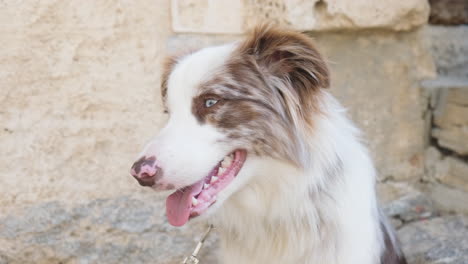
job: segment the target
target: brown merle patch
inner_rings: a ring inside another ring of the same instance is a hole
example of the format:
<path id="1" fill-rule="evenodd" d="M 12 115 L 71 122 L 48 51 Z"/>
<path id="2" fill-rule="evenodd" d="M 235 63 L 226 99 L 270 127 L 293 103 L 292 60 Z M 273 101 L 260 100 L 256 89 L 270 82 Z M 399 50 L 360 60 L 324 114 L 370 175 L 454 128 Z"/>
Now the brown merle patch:
<path id="1" fill-rule="evenodd" d="M 164 59 L 162 66 L 163 72 L 162 70 L 161 81 L 161 96 L 164 103 L 166 101 L 168 85 L 168 81 L 170 74 L 173 70 L 175 66 L 177 63 L 177 57 L 175 56 L 169 56 Z"/>
<path id="2" fill-rule="evenodd" d="M 267 26 L 262 26 L 257 28 L 247 36 L 234 51 L 224 65 L 213 74 L 210 79 L 200 84 L 198 88 L 198 95 L 192 101 L 192 112 L 200 124 L 208 123 L 216 127 L 228 135 L 231 140 L 235 140 L 243 144 L 250 143 L 255 153 L 271 155 L 278 155 L 289 160 L 293 160 L 303 153 L 300 141 L 311 131 L 302 131 L 301 128 L 312 129 L 313 119 L 314 114 L 320 114 L 319 100 L 321 95 L 320 88 L 326 88 L 330 86 L 328 67 L 310 39 L 305 35 L 292 31 L 287 31 Z M 215 98 L 219 102 L 208 109 L 204 105 L 204 101 L 209 98 Z"/>

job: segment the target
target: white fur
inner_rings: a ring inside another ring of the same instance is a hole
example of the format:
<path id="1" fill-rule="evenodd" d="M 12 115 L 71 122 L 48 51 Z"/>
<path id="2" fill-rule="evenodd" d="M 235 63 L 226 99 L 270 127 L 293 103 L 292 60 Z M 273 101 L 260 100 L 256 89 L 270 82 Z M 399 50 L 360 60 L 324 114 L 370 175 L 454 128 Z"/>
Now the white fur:
<path id="1" fill-rule="evenodd" d="M 207 48 L 190 55 L 177 64 L 168 81 L 167 107 L 170 112 L 170 117 L 166 126 L 160 131 L 159 135 L 148 144 L 140 156 L 156 156 L 158 166 L 164 169 L 164 175 L 171 175 L 162 179 L 161 184 L 174 184 L 178 189 L 192 184 L 204 177 L 230 150 L 225 146 L 215 145 L 216 142 L 225 138 L 225 136 L 212 127 L 207 125 L 201 126 L 197 121 L 191 111 L 192 99 L 195 95 L 198 85 L 212 74 L 214 70 L 223 64 L 234 47 L 232 44 L 218 47 Z"/>
<path id="2" fill-rule="evenodd" d="M 321 108 L 325 114 L 314 117 L 314 131 L 305 143 L 313 151 L 306 156 L 309 160 L 306 169 L 300 169 L 282 161 L 249 155 L 239 174 L 231 184 L 218 195 L 217 202 L 205 214 L 206 218 L 213 222 L 221 234 L 222 244 L 222 264 L 293 263 L 336 264 L 379 264 L 383 241 L 379 227 L 379 218 L 374 185 L 375 171 L 366 149 L 359 141 L 357 130 L 346 117 L 344 111 L 332 96 L 325 92 L 321 92 Z M 226 143 L 218 143 L 225 136 L 213 126 L 198 124 L 191 111 L 191 104 L 199 83 L 207 77 L 228 58 L 234 46 L 225 46 L 204 49 L 185 58 L 177 64 L 169 79 L 167 103 L 170 113 L 169 123 L 145 150 L 143 155 L 156 155 L 159 166 L 163 168 L 168 182 L 179 188 L 193 183 L 205 176 L 214 165 L 233 149 Z"/>
<path id="3" fill-rule="evenodd" d="M 327 111 L 327 115 L 317 120 L 315 133 L 309 143 L 314 151 L 310 169 L 304 172 L 277 160 L 261 159 L 249 159 L 238 176 L 239 179 L 251 178 L 246 183 L 239 181 L 228 187 L 226 195 L 235 193 L 221 205 L 215 204 L 221 209 L 216 213 L 214 223 L 220 227 L 223 244 L 223 263 L 314 263 L 347 264 L 355 263 L 372 264 L 379 263 L 383 243 L 379 227 L 378 211 L 374 190 L 374 178 L 375 172 L 366 150 L 357 140 L 355 127 L 344 117 L 343 111 L 332 97 L 327 94 L 324 101 Z M 331 186 L 323 186 L 327 176 L 326 166 L 338 156 L 343 163 L 342 175 L 338 175 L 338 181 Z M 311 200 L 309 192 L 315 192 L 316 198 Z M 322 228 L 326 234 L 320 234 Z"/>

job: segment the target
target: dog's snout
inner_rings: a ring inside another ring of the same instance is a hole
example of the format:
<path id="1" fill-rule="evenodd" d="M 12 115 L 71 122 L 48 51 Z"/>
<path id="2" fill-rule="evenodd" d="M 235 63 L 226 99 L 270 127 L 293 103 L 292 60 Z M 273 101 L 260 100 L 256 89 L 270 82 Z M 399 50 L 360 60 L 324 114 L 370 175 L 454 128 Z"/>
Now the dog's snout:
<path id="1" fill-rule="evenodd" d="M 143 156 L 131 166 L 131 175 L 143 186 L 151 186 L 155 184 L 157 179 L 161 172 L 161 170 L 156 164 L 156 157 L 154 156 L 147 157 Z"/>

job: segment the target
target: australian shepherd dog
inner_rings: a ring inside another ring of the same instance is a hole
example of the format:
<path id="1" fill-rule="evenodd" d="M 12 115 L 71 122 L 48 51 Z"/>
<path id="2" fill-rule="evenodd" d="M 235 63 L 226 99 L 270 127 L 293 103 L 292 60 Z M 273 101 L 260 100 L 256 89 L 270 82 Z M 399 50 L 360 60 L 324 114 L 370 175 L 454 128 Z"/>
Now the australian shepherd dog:
<path id="1" fill-rule="evenodd" d="M 166 199 L 166 212 L 169 223 L 175 226 L 181 226 L 197 216 L 215 225 L 221 237 L 221 263 L 228 264 L 292 263 L 329 264 L 406 264 L 393 230 L 379 208 L 375 191 L 376 172 L 366 147 L 360 142 L 358 130 L 347 117 L 344 109 L 327 90 L 330 86 L 329 69 L 310 38 L 303 34 L 270 26 L 258 26 L 238 42 L 220 46 L 208 47 L 186 55 L 168 58 L 162 77 L 161 94 L 169 120 L 165 126 L 144 149 L 131 169 L 131 173 L 141 185 L 160 190 L 174 190 Z"/>

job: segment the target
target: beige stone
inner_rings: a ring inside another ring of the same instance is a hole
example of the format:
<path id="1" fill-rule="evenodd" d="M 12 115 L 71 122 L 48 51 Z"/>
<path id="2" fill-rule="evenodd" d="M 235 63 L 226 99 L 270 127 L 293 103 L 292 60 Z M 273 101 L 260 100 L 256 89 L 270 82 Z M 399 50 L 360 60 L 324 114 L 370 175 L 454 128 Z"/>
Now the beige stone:
<path id="1" fill-rule="evenodd" d="M 172 25 L 175 32 L 221 33 L 229 33 L 234 34 L 243 32 L 243 16 L 245 1 L 218 0 L 214 1 L 202 0 L 171 0 Z"/>
<path id="2" fill-rule="evenodd" d="M 415 180 L 422 176 L 424 164 L 424 150 L 427 143 L 425 138 L 426 124 L 424 118 L 427 103 L 417 80 L 428 78 L 434 75 L 434 66 L 428 54 L 420 31 L 404 33 L 360 33 L 339 33 L 333 34 L 329 33 L 313 34 L 320 49 L 324 51 L 331 67 L 332 91 L 349 111 L 350 116 L 364 132 L 363 135 L 371 150 L 372 155 L 379 172 L 379 179 Z"/>
<path id="3" fill-rule="evenodd" d="M 439 145 L 454 151 L 460 155 L 464 155 L 468 154 L 468 88 L 451 88 L 447 89 L 442 89 L 438 98 L 437 106 L 434 112 L 434 122 L 436 126 L 432 131 L 432 135 L 438 140 Z"/>
<path id="4" fill-rule="evenodd" d="M 342 0 L 316 0 L 312 1 L 304 0 L 297 0 L 293 1 L 284 1 L 286 9 L 285 16 L 286 22 L 295 28 L 303 30 L 325 30 L 348 29 L 385 28 L 395 30 L 407 30 L 426 23 L 429 13 L 429 6 L 426 0 L 417 0 L 403 1 L 396 5 L 390 1 L 353 0 L 354 1 Z"/>
<path id="5" fill-rule="evenodd" d="M 433 147 L 432 147 L 427 150 L 426 155 L 426 163 L 427 171 L 426 176 L 428 181 L 434 182 L 441 183 L 450 187 L 463 191 L 468 192 L 468 163 L 458 158 L 451 156 L 442 156 L 440 152 Z"/>
<path id="6" fill-rule="evenodd" d="M 467 163 L 460 159 L 451 157 L 447 157 L 445 162 L 448 163 L 448 170 L 446 174 L 440 175 L 440 181 L 445 183 L 448 185 L 455 187 L 464 191 L 468 193 L 468 163 Z"/>
<path id="7" fill-rule="evenodd" d="M 397 3 L 389 1 L 353 0 L 355 1 L 339 0 L 272 0 L 238 1 L 221 0 L 217 1 L 202 0 L 198 1 L 192 0 L 172 0 L 172 23 L 175 32 L 218 33 L 224 33 L 237 34 L 256 24 L 264 22 L 272 22 L 278 24 L 286 25 L 299 30 L 311 30 L 318 31 L 329 30 L 382 28 L 394 30 L 407 30 L 425 24 L 429 14 L 429 3 L 424 0 L 413 0 L 401 1 Z"/>
<path id="8" fill-rule="evenodd" d="M 441 172 L 442 171 L 446 171 L 446 170 L 445 166 L 440 166 L 442 163 L 442 155 L 439 150 L 435 147 L 431 146 L 426 149 L 425 154 L 425 166 L 426 170 L 423 179 L 426 181 L 434 182 L 438 176 Z"/>
<path id="9" fill-rule="evenodd" d="M 141 1 L 137 3 L 120 0 L 100 1 L 6 1 L 0 2 L 0 46 L 0 106 L 0 174 L 1 188 L 0 204 L 6 211 L 8 206 L 34 203 L 47 200 L 80 201 L 96 197 L 108 197 L 117 194 L 145 191 L 129 176 L 128 171 L 136 155 L 149 138 L 156 133 L 158 126 L 163 122 L 158 93 L 160 60 L 165 52 L 165 40 L 170 32 L 169 3 L 165 1 Z"/>
<path id="10" fill-rule="evenodd" d="M 466 126 L 462 127 L 452 127 L 454 126 L 444 129 L 439 129 L 437 128 L 433 129 L 432 134 L 434 137 L 438 139 L 438 143 L 442 146 L 458 153 L 461 155 L 468 155 L 468 132 Z"/>
<path id="11" fill-rule="evenodd" d="M 459 189 L 453 188 L 442 184 L 433 183 L 426 185 L 424 191 L 428 193 L 434 202 L 434 203 L 439 210 L 446 212 L 459 212 L 467 214 L 468 212 L 468 192 L 465 192 Z"/>
<path id="12" fill-rule="evenodd" d="M 412 185 L 407 182 L 396 182 L 391 181 L 387 182 L 381 182 L 377 184 L 377 192 L 379 199 L 381 203 L 386 204 L 390 203 L 403 197 L 418 193 L 420 192 Z"/>

